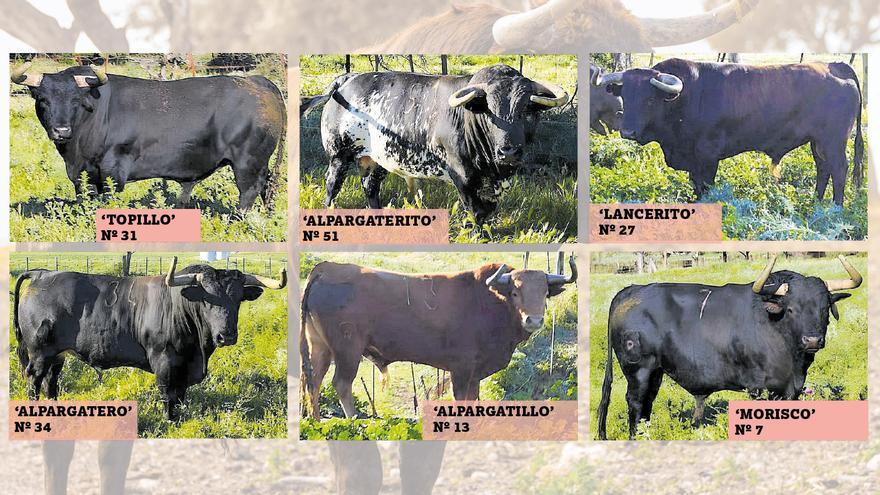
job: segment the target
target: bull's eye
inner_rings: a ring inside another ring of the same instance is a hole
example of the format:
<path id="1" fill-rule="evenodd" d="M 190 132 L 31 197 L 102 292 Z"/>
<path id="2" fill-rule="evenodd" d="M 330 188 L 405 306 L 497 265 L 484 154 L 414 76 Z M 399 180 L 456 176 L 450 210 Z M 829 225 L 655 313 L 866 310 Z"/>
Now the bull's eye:
<path id="1" fill-rule="evenodd" d="M 515 290 L 512 291 L 512 296 L 515 297 L 519 297 L 519 291 Z"/>

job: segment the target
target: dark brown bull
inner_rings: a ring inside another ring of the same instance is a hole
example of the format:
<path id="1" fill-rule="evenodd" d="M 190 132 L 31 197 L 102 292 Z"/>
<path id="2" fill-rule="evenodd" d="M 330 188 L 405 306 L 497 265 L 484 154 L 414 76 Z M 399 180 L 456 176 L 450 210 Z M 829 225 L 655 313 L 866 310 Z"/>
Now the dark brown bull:
<path id="1" fill-rule="evenodd" d="M 532 0 L 533 9 L 523 12 L 516 12 L 488 4 L 466 5 L 453 4 L 448 10 L 437 15 L 424 18 L 389 38 L 359 51 L 363 53 L 470 53 L 505 52 L 512 53 L 581 51 L 586 47 L 594 51 L 632 51 L 647 50 L 652 47 L 669 46 L 700 40 L 723 30 L 738 21 L 757 4 L 760 0 L 732 0 L 717 8 L 700 15 L 668 19 L 639 18 L 635 16 L 618 0 Z"/>
<path id="2" fill-rule="evenodd" d="M 577 276 L 575 264 L 570 258 L 571 275 L 567 277 L 534 270 L 512 270 L 505 265 L 489 264 L 471 271 L 449 274 L 404 274 L 374 270 L 356 265 L 325 262 L 318 264 L 309 275 L 303 295 L 301 336 L 302 388 L 308 399 L 303 401 L 308 415 L 319 417 L 319 389 L 331 362 L 336 363 L 333 381 L 346 417 L 356 416 L 352 395 L 352 384 L 362 357 L 370 359 L 384 374 L 389 363 L 403 361 L 419 363 L 450 371 L 455 400 L 478 400 L 480 380 L 506 367 L 517 345 L 543 326 L 547 298 L 560 294 Z"/>

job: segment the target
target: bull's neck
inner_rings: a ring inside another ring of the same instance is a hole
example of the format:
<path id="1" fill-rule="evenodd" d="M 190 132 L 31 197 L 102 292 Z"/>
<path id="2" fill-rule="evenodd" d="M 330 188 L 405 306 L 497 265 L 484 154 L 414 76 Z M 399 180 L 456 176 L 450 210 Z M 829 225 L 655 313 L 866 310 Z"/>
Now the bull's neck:
<path id="1" fill-rule="evenodd" d="M 463 142 L 467 156 L 471 158 L 477 168 L 490 176 L 500 177 L 505 175 L 494 160 L 494 151 L 495 147 L 491 137 L 491 123 L 487 115 L 474 113 L 458 107 L 455 111 L 459 113 L 463 129 Z"/>

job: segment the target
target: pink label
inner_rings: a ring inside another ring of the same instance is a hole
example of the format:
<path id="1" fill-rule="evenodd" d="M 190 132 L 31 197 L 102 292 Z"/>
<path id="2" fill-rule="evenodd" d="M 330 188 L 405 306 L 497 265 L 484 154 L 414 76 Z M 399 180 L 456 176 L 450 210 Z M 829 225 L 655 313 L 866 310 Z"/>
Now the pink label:
<path id="1" fill-rule="evenodd" d="M 564 440 L 577 441 L 577 401 L 427 401 L 422 404 L 422 431 L 424 440 L 548 440 Z"/>
<path id="2" fill-rule="evenodd" d="M 9 403 L 9 421 L 8 428 L 10 440 L 128 440 L 137 438 L 137 401 L 26 401 L 14 400 Z"/>
<path id="3" fill-rule="evenodd" d="M 733 440 L 833 440 L 866 441 L 868 437 L 868 401 L 729 401 L 729 422 L 728 439 Z"/>
<path id="4" fill-rule="evenodd" d="M 722 205 L 718 203 L 703 203 L 699 204 L 589 204 L 590 242 L 614 243 L 619 242 L 716 242 L 722 240 Z"/>
<path id="5" fill-rule="evenodd" d="M 96 213 L 96 241 L 101 242 L 200 242 L 200 211 L 196 209 L 99 209 Z"/>
<path id="6" fill-rule="evenodd" d="M 363 244 L 448 244 L 449 219 L 448 211 L 444 209 L 306 209 L 301 211 L 300 228 L 300 241 L 304 244 L 317 245 Z"/>

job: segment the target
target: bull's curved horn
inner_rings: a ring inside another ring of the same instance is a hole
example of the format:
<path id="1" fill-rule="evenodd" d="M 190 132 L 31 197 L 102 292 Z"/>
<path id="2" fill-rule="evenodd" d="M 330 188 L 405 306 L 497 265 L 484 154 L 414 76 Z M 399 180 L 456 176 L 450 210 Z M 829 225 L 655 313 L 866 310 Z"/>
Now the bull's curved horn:
<path id="1" fill-rule="evenodd" d="M 103 67 L 97 66 L 91 66 L 95 76 L 75 75 L 74 78 L 78 87 L 84 88 L 97 87 L 101 86 L 108 81 L 108 77 Z"/>
<path id="2" fill-rule="evenodd" d="M 642 18 L 638 20 L 648 44 L 654 47 L 671 46 L 701 40 L 725 29 L 739 20 L 754 8 L 761 0 L 729 0 L 727 3 L 703 14 L 687 17 L 666 19 L 662 18 Z M 582 4 L 579 0 L 550 0 L 544 4 L 525 12 L 510 14 L 500 18 L 493 23 L 492 30 L 493 38 L 498 45 L 507 48 L 519 48 L 533 45 L 535 37 L 545 30 L 547 26 L 563 21 L 572 15 L 574 10 Z"/>
<path id="3" fill-rule="evenodd" d="M 826 285 L 829 291 L 835 291 L 853 289 L 859 287 L 863 280 L 861 274 L 845 259 L 843 255 L 839 255 L 838 258 L 850 277 L 849 279 L 839 279 L 826 281 Z"/>
<path id="4" fill-rule="evenodd" d="M 510 283 L 510 275 L 511 274 L 507 273 L 509 269 L 506 264 L 502 264 L 496 272 L 486 280 L 486 286 L 506 285 Z"/>
<path id="5" fill-rule="evenodd" d="M 547 279 L 548 285 L 556 285 L 567 284 L 575 282 L 577 278 L 578 274 L 575 262 L 573 256 L 569 256 L 569 265 L 571 270 L 571 274 L 567 277 L 563 275 L 551 274 L 547 274 Z"/>
<path id="6" fill-rule="evenodd" d="M 286 269 L 282 269 L 280 275 L 280 279 L 276 280 L 271 278 L 252 274 L 245 274 L 245 286 L 255 286 L 270 289 L 281 289 L 285 287 L 287 283 L 287 274 Z"/>
<path id="7" fill-rule="evenodd" d="M 646 39 L 652 47 L 660 47 L 676 45 L 698 41 L 720 32 L 734 24 L 747 14 L 758 4 L 761 0 L 731 0 L 726 3 L 706 13 L 687 17 L 667 19 L 661 18 L 643 18 L 639 20 Z"/>
<path id="8" fill-rule="evenodd" d="M 469 85 L 453 93 L 448 100 L 449 105 L 454 108 L 465 104 L 477 97 L 485 95 L 485 91 L 479 87 L 473 85 Z"/>
<path id="9" fill-rule="evenodd" d="M 41 73 L 37 74 L 28 74 L 27 72 L 33 63 L 27 62 L 21 66 L 10 71 L 10 78 L 13 83 L 32 87 L 36 87 L 40 86 L 43 76 Z"/>
<path id="10" fill-rule="evenodd" d="M 177 260 L 178 257 L 174 256 L 168 272 L 165 278 L 165 282 L 168 287 L 183 286 L 190 286 L 200 282 L 200 274 L 193 274 L 175 275 Z"/>
<path id="11" fill-rule="evenodd" d="M 537 95 L 531 95 L 530 100 L 537 104 L 549 107 L 556 107 L 566 104 L 569 100 L 569 95 L 564 89 L 557 85 L 541 81 L 535 81 L 536 91 L 543 91 L 551 93 L 554 97 L 546 97 Z"/>
<path id="12" fill-rule="evenodd" d="M 104 67 L 98 66 L 92 66 L 92 68 L 98 81 L 101 85 L 105 84 L 108 80 L 108 76 Z"/>
<path id="13" fill-rule="evenodd" d="M 764 269 L 754 283 L 752 287 L 753 292 L 757 294 L 761 292 L 768 278 L 771 273 L 777 259 L 778 255 L 774 255 L 772 259 L 768 263 Z"/>
<path id="14" fill-rule="evenodd" d="M 600 86 L 608 84 L 623 84 L 623 72 L 614 72 L 607 74 L 599 74 L 595 81 L 595 86 Z"/>
<path id="15" fill-rule="evenodd" d="M 655 78 L 650 79 L 650 84 L 667 93 L 677 95 L 683 90 L 683 83 L 681 79 L 674 75 L 666 73 L 660 73 L 660 75 Z"/>

